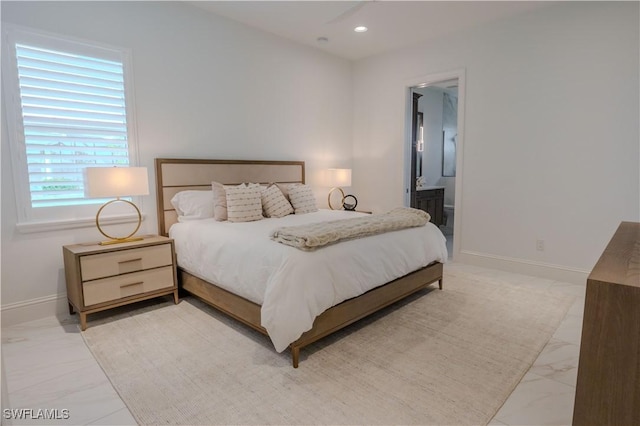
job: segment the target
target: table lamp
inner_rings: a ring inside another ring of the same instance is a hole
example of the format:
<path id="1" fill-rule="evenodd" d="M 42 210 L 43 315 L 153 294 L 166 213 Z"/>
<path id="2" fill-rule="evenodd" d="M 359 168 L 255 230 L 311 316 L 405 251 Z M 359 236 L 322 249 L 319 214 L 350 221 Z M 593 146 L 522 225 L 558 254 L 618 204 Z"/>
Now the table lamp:
<path id="1" fill-rule="evenodd" d="M 344 192 L 341 187 L 344 186 L 348 187 L 351 186 L 351 181 L 352 169 L 328 169 L 326 175 L 326 184 L 328 187 L 332 187 L 328 195 L 328 205 L 330 209 L 335 210 L 331 203 L 331 196 L 334 191 L 340 192 L 341 196 L 341 206 L 342 208 L 345 197 Z"/>
<path id="2" fill-rule="evenodd" d="M 134 203 L 128 200 L 122 199 L 120 197 L 130 196 L 149 195 L 147 167 L 88 167 L 84 169 L 84 192 L 86 197 L 97 198 L 101 198 L 116 197 L 101 206 L 96 215 L 96 225 L 100 233 L 109 239 L 100 243 L 101 245 L 114 244 L 133 241 L 139 241 L 143 239 L 142 237 L 133 237 L 140 227 L 142 219 L 140 211 Z M 138 216 L 138 221 L 135 229 L 131 234 L 121 237 L 108 235 L 100 226 L 100 215 L 105 207 L 116 202 L 122 202 L 127 203 L 133 206 Z"/>

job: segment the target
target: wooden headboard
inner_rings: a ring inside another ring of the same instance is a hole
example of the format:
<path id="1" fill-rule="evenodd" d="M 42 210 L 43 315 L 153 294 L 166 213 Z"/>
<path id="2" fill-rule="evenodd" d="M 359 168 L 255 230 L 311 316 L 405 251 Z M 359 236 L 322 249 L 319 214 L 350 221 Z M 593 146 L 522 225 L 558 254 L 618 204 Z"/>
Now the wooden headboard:
<path id="1" fill-rule="evenodd" d="M 167 237 L 170 226 L 177 222 L 177 215 L 170 201 L 176 193 L 185 190 L 211 190 L 211 183 L 215 181 L 224 184 L 240 184 L 244 182 L 265 183 L 305 183 L 305 163 L 301 161 L 220 160 L 206 159 L 179 159 L 157 158 L 155 163 L 158 233 Z"/>

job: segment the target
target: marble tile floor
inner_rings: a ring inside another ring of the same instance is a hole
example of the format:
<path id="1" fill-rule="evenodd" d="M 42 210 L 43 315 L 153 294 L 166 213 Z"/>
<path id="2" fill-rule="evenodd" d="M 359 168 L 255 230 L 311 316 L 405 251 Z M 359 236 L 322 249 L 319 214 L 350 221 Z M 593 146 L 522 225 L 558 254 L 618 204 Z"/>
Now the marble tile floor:
<path id="1" fill-rule="evenodd" d="M 7 420 L 2 415 L 2 424 L 136 425 L 135 420 L 112 386 L 83 341 L 75 317 L 58 318 L 52 317 L 2 328 L 2 372 L 6 380 L 8 396 L 3 394 L 2 408 L 67 409 L 70 418 L 48 421 L 39 419 L 27 420 Z M 451 262 L 445 265 L 445 270 L 468 272 L 488 277 L 507 279 L 516 285 L 533 286 L 540 288 L 554 288 L 576 296 L 576 300 L 552 337 L 530 369 L 489 424 L 494 425 L 570 425 L 572 419 L 584 301 L 585 286 L 577 285 Z M 59 417 L 65 417 L 61 411 Z"/>

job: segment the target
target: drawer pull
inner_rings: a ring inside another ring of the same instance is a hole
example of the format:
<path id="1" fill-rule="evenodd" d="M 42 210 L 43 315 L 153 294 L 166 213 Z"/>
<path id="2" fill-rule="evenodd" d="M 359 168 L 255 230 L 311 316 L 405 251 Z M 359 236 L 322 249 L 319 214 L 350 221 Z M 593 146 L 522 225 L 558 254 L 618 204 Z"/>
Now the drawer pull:
<path id="1" fill-rule="evenodd" d="M 133 262 L 140 261 L 143 259 L 141 258 L 134 258 L 136 259 L 125 260 L 117 262 L 120 264 L 124 263 L 128 263 Z"/>
<path id="2" fill-rule="evenodd" d="M 135 282 L 133 283 L 120 285 L 120 288 L 124 288 L 133 286 L 140 285 L 144 284 L 144 282 Z"/>

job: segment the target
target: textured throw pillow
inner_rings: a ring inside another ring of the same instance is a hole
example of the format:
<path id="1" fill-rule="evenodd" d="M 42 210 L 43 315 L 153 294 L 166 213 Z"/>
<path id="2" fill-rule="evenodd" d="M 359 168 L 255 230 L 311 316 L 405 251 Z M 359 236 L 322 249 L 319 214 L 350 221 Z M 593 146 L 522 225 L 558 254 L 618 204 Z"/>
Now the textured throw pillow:
<path id="1" fill-rule="evenodd" d="M 227 213 L 228 221 L 233 222 L 246 222 L 259 220 L 263 218 L 262 213 L 261 192 L 259 187 L 249 187 L 242 185 L 241 186 L 229 187 L 225 187 L 226 195 Z"/>
<path id="2" fill-rule="evenodd" d="M 296 214 L 301 214 L 314 212 L 318 211 L 315 198 L 311 187 L 307 185 L 299 185 L 289 188 L 289 194 L 290 200 Z"/>
<path id="3" fill-rule="evenodd" d="M 289 194 L 289 190 L 294 187 L 297 186 L 302 185 L 298 183 L 275 183 L 281 191 L 287 200 L 290 200 Z"/>
<path id="4" fill-rule="evenodd" d="M 216 182 L 212 182 L 213 200 L 213 217 L 218 221 L 227 221 L 227 207 L 226 194 L 225 187 L 220 183 Z"/>
<path id="5" fill-rule="evenodd" d="M 202 190 L 188 190 L 179 192 L 171 199 L 171 203 L 175 209 L 180 221 L 207 219 L 214 216 L 214 205 L 212 191 Z"/>
<path id="6" fill-rule="evenodd" d="M 277 185 L 273 184 L 268 187 L 261 192 L 262 207 L 265 213 L 266 217 L 271 217 L 280 218 L 293 213 L 293 209 L 291 205 Z"/>

